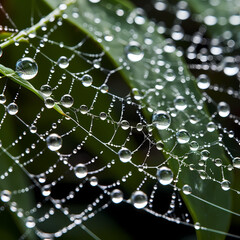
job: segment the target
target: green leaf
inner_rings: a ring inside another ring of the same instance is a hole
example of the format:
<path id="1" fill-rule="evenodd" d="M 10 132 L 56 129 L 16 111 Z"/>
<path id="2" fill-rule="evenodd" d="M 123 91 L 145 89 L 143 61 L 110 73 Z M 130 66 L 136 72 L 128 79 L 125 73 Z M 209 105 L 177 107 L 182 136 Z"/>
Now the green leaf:
<path id="1" fill-rule="evenodd" d="M 177 56 L 177 52 L 169 53 L 172 49 L 163 51 L 163 47 L 168 43 L 155 31 L 153 31 L 155 25 L 144 18 L 145 23 L 141 25 L 134 23 L 134 8 L 126 1 L 104 0 L 97 4 L 93 4 L 86 0 L 79 1 L 67 8 L 68 20 L 80 30 L 90 36 L 105 50 L 107 54 L 116 66 L 122 66 L 122 60 L 126 62 L 131 68 L 123 68 L 121 73 L 128 85 L 132 88 L 137 88 L 143 95 L 142 104 L 146 105 L 143 111 L 146 118 L 151 123 L 152 115 L 151 111 L 145 110 L 150 108 L 154 111 L 159 109 L 166 110 L 172 110 L 174 106 L 173 102 L 177 95 L 182 95 L 186 100 L 188 107 L 184 112 L 179 112 L 176 118 L 172 117 L 172 122 L 170 128 L 175 132 L 182 128 L 182 124 L 186 121 L 185 128 L 191 136 L 191 140 L 197 140 L 202 151 L 206 142 L 216 142 L 218 138 L 218 133 L 205 133 L 205 139 L 193 137 L 201 132 L 205 132 L 206 125 L 210 119 L 208 112 L 205 106 L 201 110 L 201 94 L 197 88 L 194 77 L 190 74 L 183 60 Z M 192 188 L 193 195 L 188 195 L 181 194 L 195 222 L 200 222 L 202 226 L 224 232 L 228 231 L 231 215 L 229 212 L 221 210 L 216 206 L 230 210 L 232 198 L 230 190 L 225 192 L 221 189 L 219 182 L 222 182 L 222 175 L 221 168 L 216 168 L 213 162 L 215 158 L 220 157 L 224 165 L 228 165 L 229 161 L 226 157 L 223 148 L 217 144 L 207 148 L 210 152 L 210 157 L 207 161 L 206 172 L 211 179 L 202 180 L 198 171 L 199 168 L 198 163 L 200 159 L 200 150 L 195 153 L 190 151 L 188 145 L 180 144 L 173 148 L 177 137 L 167 130 L 156 130 L 155 128 L 154 133 L 156 140 L 161 139 L 164 141 L 164 150 L 170 166 L 178 180 L 177 186 L 181 189 L 184 184 L 189 184 Z M 126 55 L 126 48 L 131 41 L 137 41 L 142 48 L 145 57 L 140 61 L 136 62 L 131 62 Z M 211 231 L 199 230 L 197 232 L 198 239 L 224 239 L 224 235 L 219 235 Z M 175 80 L 171 82 L 166 81 L 167 66 L 174 70 Z M 79 10 L 79 18 L 76 19 L 72 17 L 72 8 L 77 6 Z M 197 125 L 190 123 L 189 118 L 192 114 L 202 123 Z M 58 6 L 59 2 L 54 0 L 44 0 L 54 9 Z M 156 96 L 156 80 L 165 86 Z M 231 179 L 231 173 L 224 172 L 226 179 Z M 195 166 L 195 170 L 190 172 L 189 168 L 190 163 Z M 205 203 L 193 196 L 203 199 L 212 204 Z M 107 41 L 105 36 L 110 36 L 113 40 Z M 122 10 L 120 14 L 115 14 L 118 9 Z M 146 44 L 149 38 L 152 42 Z M 97 18 L 101 20 L 96 23 Z"/>

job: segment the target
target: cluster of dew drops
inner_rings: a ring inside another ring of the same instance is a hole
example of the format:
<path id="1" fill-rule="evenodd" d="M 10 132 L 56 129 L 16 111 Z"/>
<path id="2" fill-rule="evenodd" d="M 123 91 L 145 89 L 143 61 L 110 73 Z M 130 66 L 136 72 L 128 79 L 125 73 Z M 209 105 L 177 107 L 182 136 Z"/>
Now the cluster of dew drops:
<path id="1" fill-rule="evenodd" d="M 27 57 L 23 57 L 17 61 L 15 71 L 21 79 L 29 81 L 38 75 L 38 64 L 33 58 Z M 52 98 L 52 87 L 46 84 L 41 86 L 40 91 L 44 100 L 46 108 L 53 108 L 55 104 L 59 104 L 66 108 L 71 108 L 74 103 L 73 97 L 69 94 L 63 95 L 59 103 Z M 168 129 L 171 124 L 171 115 L 166 111 L 162 110 L 158 110 L 152 113 L 152 123 L 159 131 Z M 139 43 L 135 41 L 131 41 L 124 49 L 126 55 L 129 61 L 134 63 L 141 61 L 144 57 L 144 53 Z M 174 179 L 173 171 L 166 166 L 162 166 L 156 170 L 156 177 L 161 185 L 168 185 L 172 183 Z M 138 210 L 146 207 L 148 203 L 148 198 L 147 194 L 140 190 L 135 190 L 131 196 L 130 201 Z M 51 133 L 46 138 L 46 145 L 50 151 L 56 151 L 60 150 L 63 144 L 62 137 L 56 133 Z M 201 74 L 196 78 L 198 88 L 202 90 L 206 90 L 211 86 L 209 77 L 205 74 Z M 227 102 L 222 101 L 217 104 L 217 112 L 220 117 L 225 118 L 229 116 L 231 110 Z M 179 144 L 186 144 L 190 142 L 191 137 L 187 130 L 181 129 L 176 132 L 176 139 Z M 232 59 L 228 58 L 223 70 L 226 75 L 230 76 L 234 76 L 239 70 L 236 64 L 232 64 Z M 122 163 L 130 162 L 132 158 L 132 152 L 124 146 L 118 152 L 118 157 Z M 86 164 L 79 163 L 74 168 L 75 176 L 80 179 L 86 178 L 88 171 Z M 124 198 L 123 192 L 119 189 L 114 189 L 110 194 L 113 203 L 117 204 L 122 202 Z M 187 104 L 183 96 L 178 96 L 174 101 L 175 108 L 179 111 L 183 111 L 187 108 Z M 93 82 L 93 78 L 90 74 L 85 74 L 81 77 L 81 81 L 84 87 L 90 87 Z M 70 63 L 66 56 L 62 56 L 57 60 L 57 65 L 62 69 L 67 69 Z M 5 108 L 9 115 L 16 115 L 18 112 L 18 106 L 14 101 Z M 8 190 L 2 190 L 0 197 L 3 202 L 10 202 L 12 193 Z M 34 228 L 36 223 L 32 216 L 26 217 L 26 228 Z M 183 20 L 189 18 L 189 12 L 183 8 L 179 10 L 178 17 Z M 155 8 L 160 11 L 165 9 L 165 1 L 157 0 L 155 3 Z M 230 181 L 224 180 L 221 184 L 222 189 L 226 191 L 230 189 Z M 191 187 L 187 184 L 182 187 L 183 193 L 187 195 L 192 193 Z M 46 197 L 51 194 L 51 189 L 46 186 L 42 188 L 42 194 Z M 175 77 L 171 71 L 166 72 L 166 78 L 169 82 L 174 81 Z M 216 129 L 216 125 L 211 121 L 206 128 L 210 133 Z M 198 151 L 198 142 L 192 141 L 189 148 L 193 151 Z M 240 169 L 240 158 L 236 156 L 233 160 L 233 166 Z M 208 15 L 203 21 L 212 25 L 215 20 Z M 202 150 L 201 155 L 203 160 L 208 158 L 209 154 L 208 150 Z M 104 83 L 100 88 L 102 93 L 106 93 L 109 87 Z M 4 104 L 7 100 L 3 93 L 0 96 L 0 104 Z M 97 185 L 98 181 L 96 177 L 92 177 L 91 182 L 92 186 Z M 162 150 L 162 140 L 156 143 L 157 149 Z M 177 27 L 173 38 L 179 37 L 179 30 Z M 142 18 L 139 14 L 136 23 L 141 24 Z M 34 133 L 37 131 L 35 126 L 31 126 L 30 131 Z M 129 126 L 123 122 L 122 127 L 127 129 Z M 141 100 L 137 93 L 134 97 L 137 100 Z M 97 3 L 101 0 L 89 0 L 93 3 Z M 199 229 L 199 223 L 196 223 L 195 229 Z M 44 177 L 38 181 L 45 182 Z M 87 111 L 83 106 L 81 111 Z M 0 48 L 0 57 L 3 51 Z M 111 42 L 109 35 L 107 40 Z M 133 89 L 133 92 L 137 92 L 137 89 Z M 107 117 L 102 115 L 102 118 Z"/>

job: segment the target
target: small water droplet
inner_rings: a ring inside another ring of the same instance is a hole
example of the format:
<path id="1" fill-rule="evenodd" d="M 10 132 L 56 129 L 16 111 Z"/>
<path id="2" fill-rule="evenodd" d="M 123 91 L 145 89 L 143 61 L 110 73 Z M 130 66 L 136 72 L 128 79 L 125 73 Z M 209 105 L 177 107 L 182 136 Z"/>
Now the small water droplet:
<path id="1" fill-rule="evenodd" d="M 9 202 L 11 198 L 12 193 L 8 190 L 3 190 L 2 192 L 1 190 L 1 194 L 0 197 L 3 202 Z"/>
<path id="2" fill-rule="evenodd" d="M 210 154 L 211 153 L 207 150 L 202 150 L 201 153 L 201 159 L 205 161 L 209 158 Z"/>
<path id="3" fill-rule="evenodd" d="M 159 150 L 162 150 L 164 146 L 163 142 L 162 141 L 158 141 L 156 144 L 156 148 Z"/>
<path id="4" fill-rule="evenodd" d="M 173 171 L 172 173 L 171 169 L 168 168 L 163 166 L 164 167 L 162 167 L 159 169 L 157 169 L 157 173 L 156 175 L 158 180 L 162 185 L 166 185 L 170 184 L 173 180 Z"/>
<path id="5" fill-rule="evenodd" d="M 34 134 L 35 133 L 37 132 L 37 127 L 35 125 L 31 125 L 30 128 L 30 132 Z"/>
<path id="6" fill-rule="evenodd" d="M 209 122 L 207 125 L 207 130 L 208 132 L 212 132 L 216 130 L 217 128 L 216 124 L 213 122 Z"/>
<path id="7" fill-rule="evenodd" d="M 144 55 L 144 53 L 142 49 L 141 48 L 140 44 L 137 42 L 133 41 L 129 43 L 130 44 L 125 47 L 125 52 L 127 56 L 128 59 L 132 62 L 137 62 L 143 59 Z"/>
<path id="8" fill-rule="evenodd" d="M 55 151 L 59 150 L 62 146 L 62 140 L 61 136 L 57 135 L 59 134 L 53 133 L 51 134 L 46 138 L 46 142 L 48 147 L 51 151 Z"/>
<path id="9" fill-rule="evenodd" d="M 93 186 L 93 187 L 98 185 L 98 178 L 96 176 L 92 176 L 89 181 L 90 181 L 90 185 Z"/>
<path id="10" fill-rule="evenodd" d="M 26 219 L 25 225 L 27 228 L 31 228 L 35 227 L 36 223 L 35 224 L 35 220 L 32 216 L 28 216 Z"/>
<path id="11" fill-rule="evenodd" d="M 240 169 L 240 158 L 239 157 L 235 157 L 233 160 L 233 166 L 236 168 Z"/>
<path id="12" fill-rule="evenodd" d="M 146 207 L 147 203 L 148 203 L 148 199 L 146 194 L 144 192 L 140 191 L 136 191 L 132 193 L 131 197 L 131 201 L 134 207 L 138 209 L 142 209 L 142 208 Z"/>
<path id="13" fill-rule="evenodd" d="M 124 163 L 129 162 L 131 160 L 132 156 L 132 154 L 130 150 L 126 148 L 123 148 L 119 150 L 118 155 L 120 160 Z"/>
<path id="14" fill-rule="evenodd" d="M 230 188 L 230 182 L 227 180 L 223 180 L 221 183 L 221 187 L 224 191 L 228 191 Z"/>
<path id="15" fill-rule="evenodd" d="M 74 100 L 72 96 L 68 94 L 66 94 L 62 96 L 60 101 L 62 105 L 66 108 L 68 108 L 72 107 L 73 103 L 74 105 Z"/>
<path id="16" fill-rule="evenodd" d="M 192 189 L 189 185 L 185 184 L 182 188 L 183 193 L 186 195 L 188 195 L 192 193 Z"/>
<path id="17" fill-rule="evenodd" d="M 202 74 L 198 76 L 197 81 L 197 85 L 200 89 L 204 90 L 209 88 L 210 84 L 210 80 L 208 76 L 206 74 Z"/>
<path id="18" fill-rule="evenodd" d="M 62 56 L 58 59 L 57 63 L 60 68 L 64 69 L 68 67 L 69 65 L 69 61 L 67 57 L 66 56 Z"/>
<path id="19" fill-rule="evenodd" d="M 80 111 L 82 114 L 86 114 L 88 111 L 88 107 L 85 105 L 81 105 L 80 107 Z"/>
<path id="20" fill-rule="evenodd" d="M 219 102 L 217 107 L 218 113 L 220 117 L 227 117 L 230 113 L 230 109 L 229 105 L 225 102 Z"/>
<path id="21" fill-rule="evenodd" d="M 42 188 L 42 195 L 45 197 L 50 196 L 51 192 L 51 186 L 49 185 L 44 185 Z"/>
<path id="22" fill-rule="evenodd" d="M 179 130 L 176 134 L 176 135 L 178 143 L 183 144 L 188 143 L 190 139 L 190 135 L 189 135 L 188 131 L 184 130 L 186 129 L 183 129 Z"/>
<path id="23" fill-rule="evenodd" d="M 197 151 L 199 147 L 199 145 L 196 141 L 192 141 L 190 144 L 190 150 L 195 151 Z"/>
<path id="24" fill-rule="evenodd" d="M 38 66 L 34 59 L 27 57 L 26 57 L 18 60 L 16 64 L 16 72 L 22 79 L 29 80 L 33 78 L 37 75 L 38 71 Z"/>
<path id="25" fill-rule="evenodd" d="M 200 223 L 198 222 L 197 221 L 194 225 L 195 230 L 199 230 L 201 227 Z"/>
<path id="26" fill-rule="evenodd" d="M 100 87 L 100 91 L 105 94 L 106 93 L 108 92 L 109 88 L 106 84 L 102 84 Z"/>
<path id="27" fill-rule="evenodd" d="M 83 75 L 81 79 L 83 86 L 88 87 L 92 85 L 93 80 L 92 76 L 88 75 L 90 74 L 87 74 Z"/>
<path id="28" fill-rule="evenodd" d="M 180 111 L 184 111 L 187 107 L 186 101 L 184 97 L 180 96 L 178 96 L 174 101 L 175 108 Z"/>
<path id="29" fill-rule="evenodd" d="M 122 120 L 121 123 L 121 127 L 124 131 L 125 130 L 129 129 L 130 125 L 128 121 L 126 120 Z"/>
<path id="30" fill-rule="evenodd" d="M 152 122 L 156 127 L 157 129 L 162 130 L 166 129 L 170 126 L 171 122 L 171 118 L 170 116 L 167 112 L 160 110 L 159 110 L 155 112 L 154 113 L 152 117 Z"/>
<path id="31" fill-rule="evenodd" d="M 237 63 L 236 63 L 234 58 L 232 57 L 225 57 L 222 63 L 224 73 L 228 76 L 232 76 L 236 75 L 239 71 L 239 67 Z"/>
<path id="32" fill-rule="evenodd" d="M 108 115 L 104 112 L 101 112 L 99 115 L 100 119 L 102 120 L 106 120 L 107 116 Z"/>
<path id="33" fill-rule="evenodd" d="M 117 204 L 122 202 L 123 200 L 123 193 L 122 191 L 118 189 L 114 189 L 111 193 L 111 199 L 113 203 Z"/>
<path id="34" fill-rule="evenodd" d="M 87 167 L 83 164 L 79 163 L 81 164 L 77 164 L 74 168 L 74 172 L 77 178 L 83 178 L 87 176 L 88 172 Z"/>
<path id="35" fill-rule="evenodd" d="M 6 96 L 4 94 L 0 94 L 0 104 L 4 104 L 6 101 Z"/>

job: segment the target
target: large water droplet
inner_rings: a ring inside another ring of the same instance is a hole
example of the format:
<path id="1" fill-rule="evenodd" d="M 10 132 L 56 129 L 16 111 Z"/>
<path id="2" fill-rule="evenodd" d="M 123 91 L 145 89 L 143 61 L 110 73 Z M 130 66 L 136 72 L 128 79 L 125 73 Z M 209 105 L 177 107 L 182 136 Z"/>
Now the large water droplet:
<path id="1" fill-rule="evenodd" d="M 188 143 L 190 139 L 190 135 L 189 134 L 185 129 L 183 129 L 179 130 L 176 134 L 176 135 L 178 143 L 183 144 Z"/>
<path id="2" fill-rule="evenodd" d="M 83 86 L 88 87 L 92 85 L 93 80 L 92 76 L 91 76 L 87 74 L 83 75 L 81 79 Z"/>
<path id="3" fill-rule="evenodd" d="M 72 96 L 68 94 L 66 94 L 62 96 L 61 101 L 60 101 L 63 106 L 67 108 L 73 107 L 72 106 L 74 102 L 74 100 Z"/>
<path id="4" fill-rule="evenodd" d="M 18 112 L 18 105 L 15 103 L 11 103 L 7 106 L 7 110 L 10 115 L 16 115 Z"/>
<path id="5" fill-rule="evenodd" d="M 54 99 L 50 97 L 46 97 L 48 98 L 45 98 L 44 103 L 46 107 L 46 108 L 50 109 L 54 107 L 55 103 Z"/>
<path id="6" fill-rule="evenodd" d="M 42 188 L 42 195 L 45 197 L 50 196 L 51 192 L 51 185 L 44 185 Z"/>
<path id="7" fill-rule="evenodd" d="M 77 178 L 83 178 L 87 176 L 88 172 L 87 167 L 83 164 L 79 163 L 81 164 L 77 164 L 74 168 L 74 171 Z"/>
<path id="8" fill-rule="evenodd" d="M 64 69 L 68 67 L 69 65 L 69 61 L 67 57 L 66 56 L 62 56 L 58 59 L 57 63 L 60 68 Z"/>
<path id="9" fill-rule="evenodd" d="M 6 96 L 4 94 L 0 94 L 0 104 L 4 104 L 6 101 Z"/>
<path id="10" fill-rule="evenodd" d="M 126 148 L 123 148 L 119 150 L 118 155 L 120 160 L 124 163 L 129 162 L 131 160 L 132 156 L 132 154 L 130 150 Z"/>
<path id="11" fill-rule="evenodd" d="M 171 170 L 171 169 L 168 168 L 163 166 L 162 168 L 161 166 L 161 168 L 157 170 L 157 175 L 156 173 L 158 181 L 163 185 L 167 185 L 171 183 L 173 180 L 173 174 Z"/>
<path id="12" fill-rule="evenodd" d="M 225 102 L 219 102 L 217 108 L 219 116 L 223 117 L 227 117 L 230 113 L 230 109 L 229 105 Z"/>
<path id="13" fill-rule="evenodd" d="M 137 62 L 143 59 L 144 55 L 144 53 L 142 49 L 141 48 L 140 44 L 137 42 L 133 41 L 129 43 L 130 44 L 125 47 L 125 52 L 127 56 L 128 59 L 132 62 Z"/>
<path id="14" fill-rule="evenodd" d="M 46 138 L 46 142 L 48 147 L 51 151 L 55 151 L 59 150 L 62 146 L 62 138 L 57 134 L 53 133 L 51 134 Z"/>
<path id="15" fill-rule="evenodd" d="M 98 185 L 98 178 L 95 176 L 93 176 L 89 179 L 90 185 L 94 187 Z"/>
<path id="16" fill-rule="evenodd" d="M 198 76 L 197 81 L 197 85 L 199 88 L 205 90 L 203 89 L 208 89 L 210 85 L 210 81 L 209 77 L 205 74 L 202 74 Z"/>
<path id="17" fill-rule="evenodd" d="M 38 71 L 38 66 L 34 59 L 27 57 L 26 57 L 18 60 L 16 64 L 16 71 L 17 73 L 22 79 L 29 80 L 33 78 L 37 75 Z"/>
<path id="18" fill-rule="evenodd" d="M 125 130 L 129 129 L 130 125 L 128 121 L 126 120 L 122 120 L 121 123 L 121 127 L 124 131 Z"/>
<path id="19" fill-rule="evenodd" d="M 123 198 L 123 193 L 122 191 L 118 189 L 114 189 L 111 193 L 111 199 L 113 203 L 117 204 L 122 202 Z"/>
<path id="20" fill-rule="evenodd" d="M 40 89 L 40 90 L 44 96 L 45 95 L 47 97 L 48 97 L 52 94 L 52 90 L 51 86 L 50 86 L 47 84 L 43 85 L 42 85 Z"/>
<path id="21" fill-rule="evenodd" d="M 8 190 L 3 190 L 1 193 L 0 197 L 3 202 L 9 202 L 11 198 L 12 193 Z"/>
<path id="22" fill-rule="evenodd" d="M 157 129 L 162 130 L 166 129 L 170 126 L 171 122 L 171 118 L 170 116 L 167 112 L 160 110 L 159 110 L 155 112 L 154 113 L 152 117 L 152 122 L 156 127 Z"/>
<path id="23" fill-rule="evenodd" d="M 134 207 L 138 209 L 142 209 L 143 208 L 147 205 L 148 201 L 147 195 L 144 192 L 140 191 L 136 191 L 132 193 L 131 197 L 131 201 Z"/>

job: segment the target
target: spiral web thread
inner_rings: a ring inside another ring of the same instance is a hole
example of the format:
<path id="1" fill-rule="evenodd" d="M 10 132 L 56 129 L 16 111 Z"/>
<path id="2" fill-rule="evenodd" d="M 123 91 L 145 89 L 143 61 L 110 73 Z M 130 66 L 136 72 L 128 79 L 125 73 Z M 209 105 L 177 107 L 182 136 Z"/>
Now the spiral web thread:
<path id="1" fill-rule="evenodd" d="M 51 98 L 57 102 L 67 116 L 61 115 L 51 107 L 51 101 L 44 104 L 34 95 L 30 95 L 26 89 L 14 83 L 4 75 L 1 76 L 1 100 L 0 137 L 1 141 L 0 156 L 7 162 L 1 169 L 0 184 L 9 188 L 1 187 L 2 212 L 9 208 L 26 226 L 26 232 L 20 237 L 25 240 L 32 230 L 39 238 L 47 239 L 58 238 L 77 227 L 81 228 L 94 238 L 99 239 L 84 225 L 87 221 L 114 203 L 111 199 L 112 191 L 120 188 L 123 192 L 123 202 L 135 205 L 130 194 L 139 191 L 147 195 L 147 204 L 143 210 L 157 217 L 163 218 L 169 221 L 184 224 L 195 228 L 227 235 L 236 238 L 240 238 L 236 235 L 205 227 L 203 223 L 193 223 L 188 213 L 178 214 L 176 209 L 181 208 L 183 203 L 178 193 L 184 190 L 177 187 L 177 182 L 183 168 L 192 171 L 197 171 L 202 181 L 209 181 L 218 184 L 222 191 L 232 191 L 239 195 L 239 189 L 232 188 L 228 173 L 240 167 L 237 159 L 239 140 L 234 131 L 226 129 L 224 124 L 239 125 L 239 117 L 231 112 L 226 117 L 226 123 L 222 120 L 218 105 L 211 92 L 223 93 L 233 99 L 239 99 L 239 81 L 238 56 L 230 58 L 231 66 L 224 65 L 225 55 L 231 56 L 238 47 L 226 34 L 212 41 L 205 37 L 205 29 L 202 25 L 192 37 L 185 33 L 180 40 L 188 44 L 185 50 L 173 46 L 178 56 L 185 55 L 190 69 L 201 73 L 205 71 L 219 72 L 231 77 L 227 70 L 233 71 L 237 68 L 234 81 L 236 86 L 223 87 L 219 84 L 211 84 L 206 91 L 204 89 L 200 99 L 187 88 L 186 95 L 191 96 L 192 102 L 187 108 L 201 112 L 202 119 L 196 119 L 186 111 L 177 109 L 173 103 L 166 100 L 164 94 L 160 96 L 162 88 L 171 88 L 171 82 L 163 78 L 161 82 L 153 80 L 153 87 L 144 92 L 139 89 L 117 91 L 119 87 L 115 82 L 119 77 L 118 73 L 122 69 L 132 69 L 124 59 L 120 67 L 105 68 L 106 53 L 98 49 L 93 49 L 93 52 L 84 52 L 84 48 L 91 40 L 86 36 L 73 44 L 62 42 L 57 35 L 66 24 L 65 5 L 60 5 L 60 16 L 50 20 L 34 33 L 28 33 L 28 43 L 17 42 L 9 47 L 16 51 L 15 62 L 24 57 L 31 57 L 39 64 L 38 82 L 30 81 L 37 89 L 46 84 L 52 87 Z M 153 137 L 154 124 L 144 118 L 142 111 L 154 112 L 156 107 L 151 106 L 151 99 L 158 97 L 162 107 L 169 104 L 168 112 L 172 119 L 184 114 L 184 120 L 178 129 L 187 129 L 189 124 L 195 125 L 197 132 L 191 133 L 190 140 L 187 144 L 188 150 L 179 156 L 172 153 L 180 144 L 176 139 L 177 131 L 169 127 L 166 131 L 168 137 L 156 142 Z M 156 170 L 168 165 L 169 161 L 176 161 L 179 168 L 172 182 L 167 186 L 160 184 L 156 176 Z M 163 213 L 155 209 L 158 193 L 163 188 L 170 188 L 172 191 L 168 210 Z M 0 29 L 15 34 L 21 31 L 0 4 L 2 17 L 6 22 Z M 56 151 L 50 151 L 45 140 L 52 132 L 58 134 L 62 140 L 62 147 Z M 222 211 L 239 216 L 239 214 L 207 201 L 191 192 L 191 183 L 186 182 L 185 193 Z M 171 14 L 176 14 L 174 25 L 183 21 L 174 6 L 162 7 L 165 2 L 156 1 L 155 8 L 159 11 L 163 10 Z M 162 22 L 153 26 L 160 33 L 177 42 L 177 31 L 164 27 Z M 220 146 L 231 160 L 231 164 L 225 164 L 220 158 L 212 158 L 211 154 L 215 146 Z M 31 208 L 22 207 L 24 196 L 30 193 L 36 194 L 37 203 Z M 42 226 L 54 220 L 55 217 L 61 217 L 64 223 L 48 233 Z M 130 150 L 132 158 L 126 163 L 119 160 L 119 150 L 126 148 Z M 27 177 L 23 184 L 10 184 L 16 171 Z M 74 99 L 74 104 L 69 108 L 60 101 L 63 94 L 70 94 Z M 87 174 L 82 178 L 77 177 L 75 166 L 81 162 L 87 169 Z M 87 74 L 93 76 L 93 84 L 87 87 L 82 84 L 82 77 Z M 61 68 L 58 59 L 62 56 L 67 56 L 69 64 L 68 68 Z M 191 165 L 187 159 L 195 153 L 199 158 L 199 166 Z M 17 114 L 10 114 L 9 107 L 10 103 L 17 103 L 18 109 Z M 205 102 L 211 107 L 211 117 L 207 116 L 202 109 Z M 141 24 L 142 10 L 137 9 L 133 15 L 137 13 L 136 24 Z M 197 150 L 192 150 L 195 145 L 192 140 L 205 139 Z M 75 200 L 82 202 L 80 209 L 72 209 L 71 202 Z M 209 137 L 213 131 L 219 131 L 219 136 L 216 140 Z M 70 187 L 63 191 L 56 188 L 67 182 Z M 169 151 L 161 147 L 168 142 L 173 143 Z M 138 99 L 147 99 L 149 106 L 139 103 Z M 10 123 L 14 127 L 15 133 L 8 132 Z M 109 41 L 110 36 L 102 35 L 102 40 Z M 8 54 L 8 48 L 3 48 L 3 57 Z M 54 57 L 48 50 L 52 48 L 56 49 Z M 217 169 L 219 175 L 215 176 L 212 167 Z M 172 94 L 181 95 L 175 88 Z M 73 16 L 78 19 L 76 7 Z M 83 194 L 86 188 L 90 197 Z M 196 16 L 192 21 L 201 22 Z M 205 46 L 199 50 L 199 42 Z M 183 71 L 179 68 L 179 76 L 183 75 Z M 205 125 L 205 131 L 197 131 Z M 0 41 L 4 44 L 10 38 Z M 32 16 L 31 21 L 33 26 L 35 20 Z M 83 66 L 79 70 L 75 65 Z M 95 80 L 94 76 L 103 76 Z M 39 162 L 45 162 L 41 165 L 38 169 Z"/>

